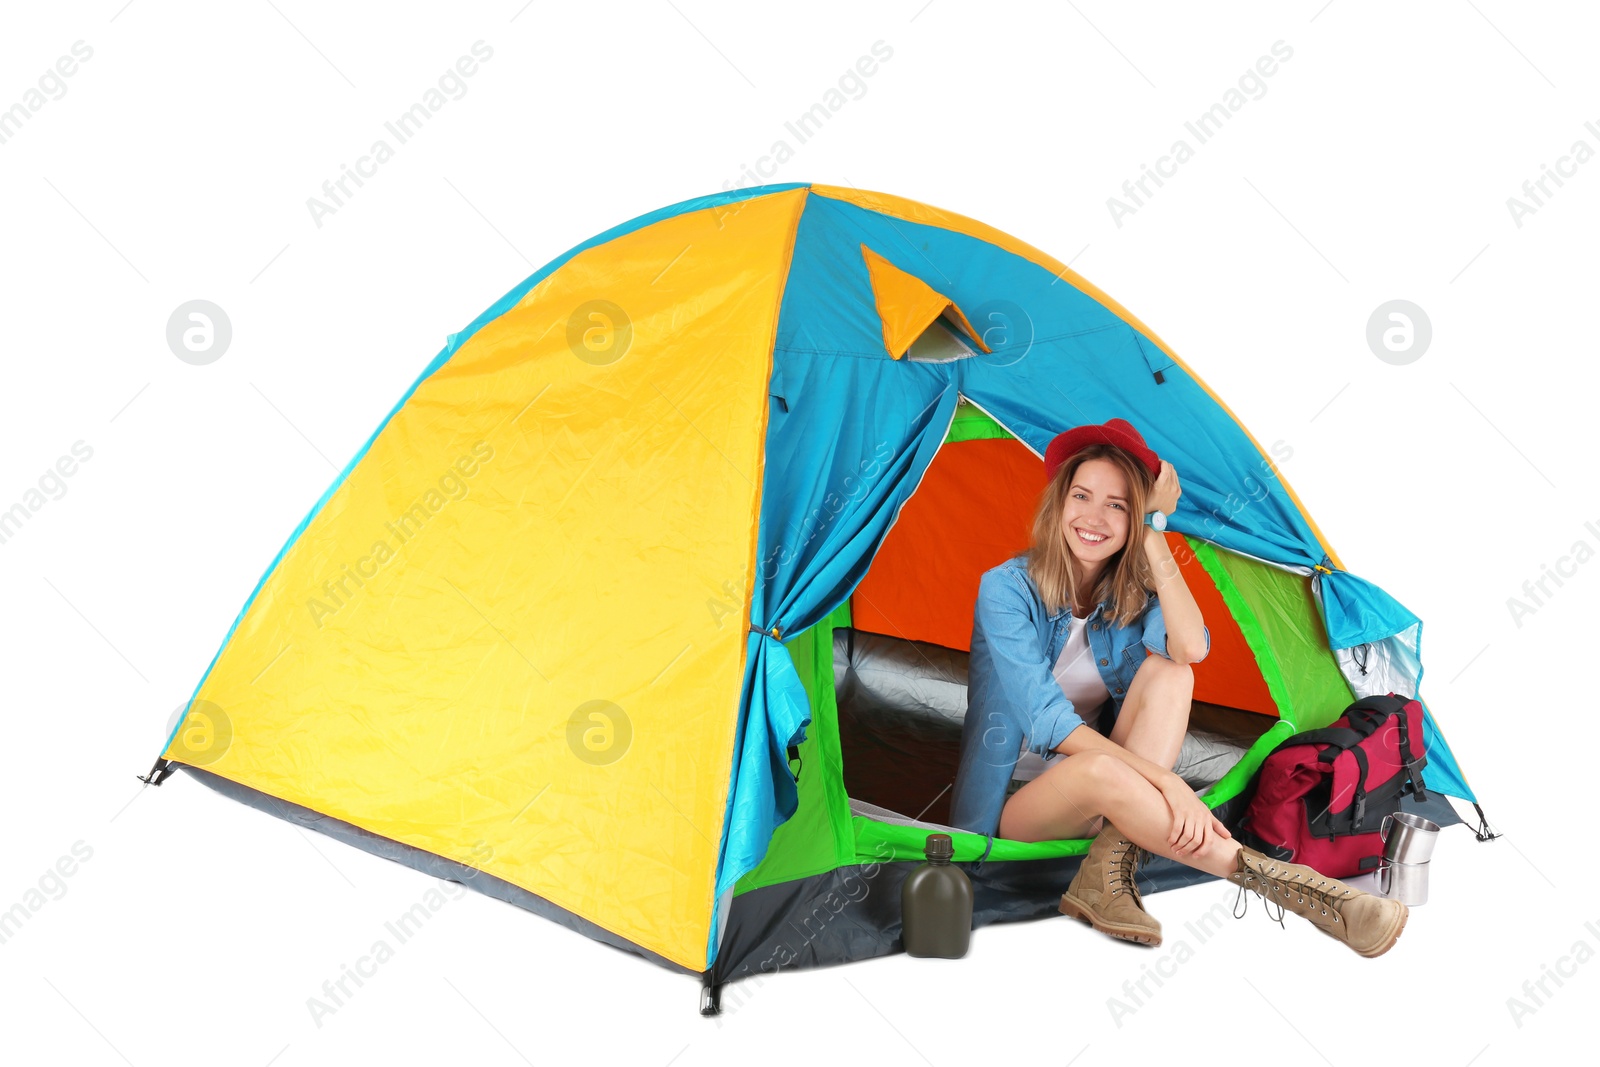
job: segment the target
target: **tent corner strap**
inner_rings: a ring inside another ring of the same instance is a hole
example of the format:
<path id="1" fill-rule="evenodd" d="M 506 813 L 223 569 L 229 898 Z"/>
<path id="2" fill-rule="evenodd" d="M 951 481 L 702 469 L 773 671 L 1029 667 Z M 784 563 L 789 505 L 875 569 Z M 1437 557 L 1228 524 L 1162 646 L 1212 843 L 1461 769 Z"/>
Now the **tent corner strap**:
<path id="1" fill-rule="evenodd" d="M 148 774 L 135 776 L 147 786 L 159 786 L 175 771 L 177 764 L 162 757 L 158 757 Z"/>

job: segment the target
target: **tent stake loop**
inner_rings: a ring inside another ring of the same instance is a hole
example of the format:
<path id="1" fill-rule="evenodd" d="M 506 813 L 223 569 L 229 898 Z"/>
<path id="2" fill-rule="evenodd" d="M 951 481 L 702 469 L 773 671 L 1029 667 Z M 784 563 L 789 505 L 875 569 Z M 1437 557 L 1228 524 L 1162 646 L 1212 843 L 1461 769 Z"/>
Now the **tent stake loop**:
<path id="1" fill-rule="evenodd" d="M 159 756 L 148 774 L 135 776 L 147 786 L 159 786 L 174 772 L 176 764 Z"/>

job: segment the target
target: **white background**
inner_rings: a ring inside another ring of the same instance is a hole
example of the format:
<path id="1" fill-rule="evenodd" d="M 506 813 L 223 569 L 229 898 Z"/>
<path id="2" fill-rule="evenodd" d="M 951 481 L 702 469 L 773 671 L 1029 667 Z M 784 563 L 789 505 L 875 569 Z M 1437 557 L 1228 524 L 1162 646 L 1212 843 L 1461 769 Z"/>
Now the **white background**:
<path id="1" fill-rule="evenodd" d="M 11 1062 L 278 1064 L 388 1061 L 710 1063 L 798 1062 L 824 1054 L 862 1062 L 1366 1062 L 1506 1063 L 1581 1053 L 1600 983 L 1592 826 L 1594 613 L 1600 509 L 1592 462 L 1598 161 L 1585 164 L 1518 226 L 1506 202 L 1581 139 L 1600 150 L 1595 14 L 1581 5 L 1476 3 L 1036 4 L 570 4 L 340 5 L 105 0 L 10 10 L 0 40 L 0 108 L 15 104 L 80 39 L 94 54 L 0 149 L 0 289 L 6 333 L 0 412 L 0 509 L 19 502 L 78 440 L 94 453 L 0 550 L 5 729 L 0 910 L 46 881 L 53 894 L 0 949 L 0 1054 Z M 1126 305 L 1189 362 L 1262 442 L 1292 447 L 1283 470 L 1349 569 L 1378 583 L 1424 619 L 1425 694 L 1490 817 L 1508 836 L 1488 845 L 1453 827 L 1437 851 L 1431 899 L 1387 957 L 1363 961 L 1291 917 L 1286 931 L 1252 911 L 1202 942 L 1184 924 L 1233 896 L 1220 882 L 1151 897 L 1168 944 L 1144 951 L 1062 919 L 980 929 L 962 962 L 889 958 L 728 987 L 720 1019 L 697 1016 L 698 983 L 476 893 L 452 900 L 336 1013 L 315 1024 L 306 1004 L 436 883 L 431 879 L 230 802 L 180 774 L 158 791 L 137 786 L 244 599 L 291 529 L 450 334 L 570 245 L 639 213 L 726 186 L 784 138 L 796 154 L 768 177 L 888 191 L 975 217 L 1055 254 Z M 305 204 L 480 39 L 494 55 L 410 143 L 318 228 Z M 1408 366 L 1381 362 L 1364 340 L 1372 310 L 1395 298 L 1417 302 L 1432 320 L 1432 345 Z M 207 367 L 179 362 L 164 339 L 172 310 L 197 297 L 226 309 L 232 346 Z M 819 102 L 878 40 L 894 53 L 812 140 L 798 146 L 783 125 Z M 1293 55 L 1206 144 L 1184 131 L 1281 39 Z M 1196 154 L 1119 227 L 1106 201 L 1183 137 Z M 1506 603 L 1565 556 L 1570 574 L 1519 621 Z M 57 884 L 45 876 L 78 842 L 93 855 Z M 1535 1002 L 1522 988 L 1548 965 L 1570 972 Z M 1122 988 L 1150 969 L 1170 974 L 1135 1003 Z"/>

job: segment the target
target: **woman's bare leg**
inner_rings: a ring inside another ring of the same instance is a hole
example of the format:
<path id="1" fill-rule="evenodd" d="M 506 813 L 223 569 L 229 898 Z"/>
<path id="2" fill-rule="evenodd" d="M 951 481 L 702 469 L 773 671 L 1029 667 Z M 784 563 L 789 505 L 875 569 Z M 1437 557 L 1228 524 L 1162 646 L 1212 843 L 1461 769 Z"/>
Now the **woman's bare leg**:
<path id="1" fill-rule="evenodd" d="M 1101 827 L 1101 816 L 1111 821 L 1124 836 L 1143 849 L 1222 877 L 1236 870 L 1238 841 L 1212 834 L 1197 852 L 1179 855 L 1167 843 L 1172 824 L 1172 812 L 1160 791 L 1115 755 L 1090 751 L 1068 756 L 1017 791 L 1003 806 L 998 836 L 1018 841 L 1041 841 L 1093 837 Z"/>
<path id="2" fill-rule="evenodd" d="M 1148 656 L 1138 669 L 1109 737 L 1113 742 L 1162 767 L 1169 768 L 1176 766 L 1192 705 L 1194 683 L 1193 668 L 1187 664 L 1178 664 L 1158 654 Z"/>

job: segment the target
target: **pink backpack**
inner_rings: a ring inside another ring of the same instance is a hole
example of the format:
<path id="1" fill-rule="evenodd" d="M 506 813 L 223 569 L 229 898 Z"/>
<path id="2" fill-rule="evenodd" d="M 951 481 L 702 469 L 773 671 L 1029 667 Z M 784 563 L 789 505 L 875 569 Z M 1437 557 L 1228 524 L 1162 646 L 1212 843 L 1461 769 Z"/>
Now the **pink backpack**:
<path id="1" fill-rule="evenodd" d="M 1423 710 L 1419 701 L 1392 693 L 1355 700 L 1331 726 L 1298 734 L 1277 746 L 1264 760 L 1238 835 L 1239 841 L 1273 857 L 1310 866 L 1328 877 L 1343 878 L 1375 869 L 1383 849 L 1380 831 L 1385 816 L 1400 809 L 1401 798 L 1409 794 L 1423 801 L 1427 796 L 1421 773 L 1427 762 L 1423 734 Z"/>

